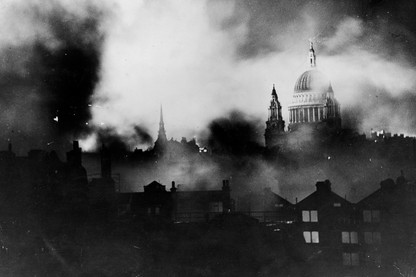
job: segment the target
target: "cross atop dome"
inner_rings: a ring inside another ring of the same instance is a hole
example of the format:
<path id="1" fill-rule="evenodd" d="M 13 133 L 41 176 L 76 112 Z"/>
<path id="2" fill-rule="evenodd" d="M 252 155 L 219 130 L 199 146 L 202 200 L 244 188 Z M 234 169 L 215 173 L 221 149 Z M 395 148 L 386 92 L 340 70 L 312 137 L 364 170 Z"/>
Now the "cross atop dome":
<path id="1" fill-rule="evenodd" d="M 310 65 L 312 68 L 316 67 L 316 57 L 315 52 L 313 46 L 313 42 L 310 40 L 309 39 L 310 44 L 309 55 L 308 59 L 309 58 Z"/>

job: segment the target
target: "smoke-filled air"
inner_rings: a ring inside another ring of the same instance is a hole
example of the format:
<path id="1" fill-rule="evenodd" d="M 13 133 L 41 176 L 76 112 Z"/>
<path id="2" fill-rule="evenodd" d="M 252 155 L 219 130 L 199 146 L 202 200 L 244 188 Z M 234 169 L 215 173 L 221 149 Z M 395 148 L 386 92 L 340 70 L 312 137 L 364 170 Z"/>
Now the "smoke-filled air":
<path id="1" fill-rule="evenodd" d="M 219 168 L 223 177 L 233 176 L 245 183 L 261 183 L 279 188 L 284 176 L 289 190 L 296 188 L 289 185 L 302 183 L 309 178 L 335 178 L 347 184 L 338 170 L 315 170 L 309 164 L 289 177 L 286 169 L 278 166 L 297 158 L 282 157 L 280 163 L 269 161 L 259 154 L 264 146 L 264 131 L 271 88 L 275 84 L 284 118 L 288 123 L 288 111 L 297 77 L 308 68 L 309 41 L 314 42 L 317 68 L 328 76 L 340 104 L 344 127 L 368 135 L 371 129 L 384 129 L 394 133 L 416 134 L 415 113 L 416 61 L 411 54 L 416 45 L 414 15 L 415 5 L 408 1 L 299 1 L 190 1 L 159 0 L 155 1 L 72 1 L 60 0 L 3 1 L 1 5 L 0 43 L 1 115 L 2 141 L 12 140 L 22 154 L 30 148 L 67 148 L 69 140 L 78 139 L 84 151 L 96 151 L 104 141 L 118 151 L 152 148 L 157 136 L 160 106 L 163 107 L 164 121 L 168 139 L 194 138 L 200 147 L 218 147 L 230 154 L 225 161 L 210 160 L 201 168 L 174 168 L 164 171 L 167 176 L 153 176 L 151 169 L 140 175 L 143 180 L 139 183 L 136 174 L 127 174 L 131 182 L 130 189 L 135 189 L 150 180 L 160 178 L 165 182 L 178 177 L 180 182 L 206 184 L 209 176 Z M 249 178 L 238 173 L 241 168 L 246 168 Z M 240 145 L 244 150 L 244 158 L 240 159 Z M 235 164 L 235 155 L 243 165 Z M 349 194 L 350 187 L 342 190 Z"/>

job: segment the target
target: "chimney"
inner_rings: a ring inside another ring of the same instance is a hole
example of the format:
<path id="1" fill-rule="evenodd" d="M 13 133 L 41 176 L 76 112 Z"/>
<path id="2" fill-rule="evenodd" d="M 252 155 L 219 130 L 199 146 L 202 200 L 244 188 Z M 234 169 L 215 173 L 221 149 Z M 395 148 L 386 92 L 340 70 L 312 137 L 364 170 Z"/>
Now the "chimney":
<path id="1" fill-rule="evenodd" d="M 223 180 L 223 184 L 222 189 L 224 191 L 230 191 L 229 180 Z"/>
<path id="2" fill-rule="evenodd" d="M 12 152 L 12 144 L 9 140 L 8 147 L 8 151 L 11 152 Z"/>
<path id="3" fill-rule="evenodd" d="M 111 154 L 108 148 L 107 149 L 103 143 L 101 150 L 101 178 L 111 178 L 112 173 L 111 162 Z"/>
<path id="4" fill-rule="evenodd" d="M 77 166 L 82 164 L 81 155 L 81 150 L 83 149 L 79 148 L 79 144 L 78 141 L 73 141 L 73 150 L 67 152 L 67 162 L 73 165 L 75 165 Z"/>
<path id="5" fill-rule="evenodd" d="M 331 190 L 331 184 L 329 180 L 324 180 L 326 181 L 317 182 L 316 184 L 316 188 L 318 192 L 330 192 Z"/>
<path id="6" fill-rule="evenodd" d="M 73 141 L 73 149 L 74 151 L 79 149 L 79 142 L 77 141 Z"/>
<path id="7" fill-rule="evenodd" d="M 169 190 L 173 193 L 174 192 L 176 192 L 177 188 L 176 189 L 175 183 L 176 182 L 172 181 L 171 189 Z"/>

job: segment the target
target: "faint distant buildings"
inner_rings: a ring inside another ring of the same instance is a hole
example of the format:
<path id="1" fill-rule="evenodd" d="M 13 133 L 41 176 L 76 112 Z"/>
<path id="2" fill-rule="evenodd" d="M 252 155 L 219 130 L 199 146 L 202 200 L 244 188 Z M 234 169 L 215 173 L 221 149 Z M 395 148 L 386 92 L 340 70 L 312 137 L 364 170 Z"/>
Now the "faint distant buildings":
<path id="1" fill-rule="evenodd" d="M 219 214 L 232 212 L 234 209 L 233 201 L 230 195 L 230 188 L 228 180 L 224 180 L 221 190 L 199 190 L 179 191 L 174 181 L 169 191 L 167 191 L 165 186 L 155 181 L 144 187 L 144 192 L 118 193 L 120 214 L 128 213 L 140 217 L 155 217 L 161 220 L 187 223 L 192 222 L 206 222 Z"/>
<path id="2" fill-rule="evenodd" d="M 153 149 L 148 150 L 147 153 L 136 151 L 132 156 L 134 160 L 150 160 L 154 158 L 160 159 L 164 159 L 170 161 L 177 161 L 188 158 L 194 154 L 199 153 L 199 147 L 196 143 L 195 139 L 192 139 L 188 142 L 185 137 L 182 137 L 181 141 L 179 142 L 173 139 L 168 140 L 167 137 L 164 123 L 162 107 L 160 109 L 160 119 L 158 132 L 158 136 L 155 142 Z"/>

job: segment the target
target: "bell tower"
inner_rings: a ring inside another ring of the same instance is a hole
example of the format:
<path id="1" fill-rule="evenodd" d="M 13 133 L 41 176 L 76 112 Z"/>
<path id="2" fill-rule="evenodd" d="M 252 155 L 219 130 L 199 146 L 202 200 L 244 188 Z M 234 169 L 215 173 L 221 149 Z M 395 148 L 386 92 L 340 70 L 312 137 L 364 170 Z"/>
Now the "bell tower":
<path id="1" fill-rule="evenodd" d="M 278 97 L 276 92 L 275 85 L 273 85 L 272 94 L 271 93 L 272 98 L 270 102 L 268 117 L 268 120 L 266 121 L 265 140 L 266 148 L 270 148 L 282 143 L 281 139 L 281 135 L 284 134 L 285 122 L 282 117 L 281 106 L 280 102 L 278 101 Z"/>

